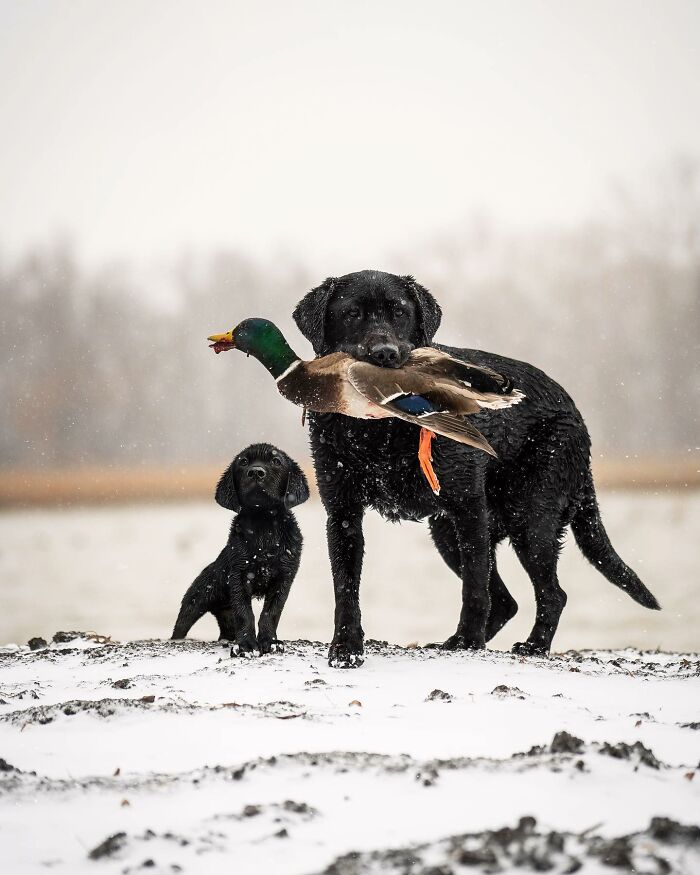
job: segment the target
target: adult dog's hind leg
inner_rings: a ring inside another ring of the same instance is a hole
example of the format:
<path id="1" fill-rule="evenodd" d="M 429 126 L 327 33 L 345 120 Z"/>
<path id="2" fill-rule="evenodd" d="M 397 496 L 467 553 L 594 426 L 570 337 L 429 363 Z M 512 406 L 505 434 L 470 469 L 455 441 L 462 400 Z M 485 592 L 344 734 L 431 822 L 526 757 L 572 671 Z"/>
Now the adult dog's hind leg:
<path id="1" fill-rule="evenodd" d="M 462 605 L 456 632 L 442 644 L 444 649 L 484 649 L 486 640 L 485 633 L 490 607 L 489 582 L 490 545 L 486 504 L 485 496 L 474 496 L 471 501 L 460 509 L 459 514 L 452 517 L 459 553 L 459 565 L 462 584 Z"/>
<path id="2" fill-rule="evenodd" d="M 440 515 L 429 518 L 429 528 L 432 539 L 440 555 L 447 565 L 461 579 L 461 558 L 454 525 L 449 518 Z"/>
<path id="3" fill-rule="evenodd" d="M 495 545 L 491 545 L 491 563 L 489 585 L 489 589 L 491 604 L 485 635 L 487 642 L 495 636 L 517 612 L 518 605 L 501 578 L 497 568 Z"/>
<path id="4" fill-rule="evenodd" d="M 557 564 L 565 527 L 558 521 L 553 521 L 551 515 L 534 513 L 530 519 L 525 530 L 511 535 L 511 541 L 523 567 L 530 577 L 534 588 L 536 603 L 536 621 L 526 641 L 513 646 L 513 652 L 528 654 L 543 654 L 549 652 L 567 597 L 559 585 L 557 574 Z"/>
<path id="5" fill-rule="evenodd" d="M 505 474 L 509 480 L 508 496 L 501 508 L 505 528 L 521 563 L 532 581 L 536 602 L 536 621 L 526 641 L 513 645 L 514 652 L 529 654 L 549 652 L 567 597 L 558 582 L 557 565 L 564 532 L 571 519 L 573 497 L 579 494 L 588 464 L 589 446 L 579 420 L 564 415 L 560 420 L 544 424 L 531 440 L 517 461 L 517 466 Z"/>
<path id="6" fill-rule="evenodd" d="M 518 605 L 506 587 L 498 572 L 496 564 L 496 543 L 491 543 L 490 568 L 489 584 L 490 608 L 485 633 L 485 638 L 488 642 L 517 613 Z M 450 519 L 442 516 L 430 517 L 429 526 L 432 538 L 441 556 L 450 569 L 461 579 L 461 557 L 455 529 Z"/>

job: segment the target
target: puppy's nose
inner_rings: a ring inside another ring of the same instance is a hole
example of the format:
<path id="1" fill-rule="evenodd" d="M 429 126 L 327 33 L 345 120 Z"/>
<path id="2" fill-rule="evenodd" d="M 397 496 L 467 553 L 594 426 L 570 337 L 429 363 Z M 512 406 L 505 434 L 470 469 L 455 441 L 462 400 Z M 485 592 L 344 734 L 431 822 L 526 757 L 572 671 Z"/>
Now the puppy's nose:
<path id="1" fill-rule="evenodd" d="M 251 466 L 248 470 L 247 475 L 249 478 L 253 478 L 259 481 L 265 479 L 267 473 L 264 467 L 260 466 Z"/>
<path id="2" fill-rule="evenodd" d="M 375 364 L 385 367 L 395 367 L 398 365 L 399 353 L 398 347 L 394 344 L 383 342 L 374 345 L 369 348 L 369 353 L 370 357 Z"/>

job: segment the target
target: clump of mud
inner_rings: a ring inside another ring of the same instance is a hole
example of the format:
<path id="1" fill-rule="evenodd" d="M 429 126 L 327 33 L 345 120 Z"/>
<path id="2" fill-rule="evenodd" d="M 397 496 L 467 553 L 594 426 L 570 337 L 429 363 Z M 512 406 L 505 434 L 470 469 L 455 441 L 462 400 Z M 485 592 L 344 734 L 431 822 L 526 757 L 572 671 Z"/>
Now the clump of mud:
<path id="1" fill-rule="evenodd" d="M 27 643 L 31 651 L 39 650 L 47 647 L 48 645 L 47 641 L 42 637 L 34 637 L 29 639 Z"/>
<path id="2" fill-rule="evenodd" d="M 620 742 L 613 744 L 605 742 L 600 746 L 599 753 L 605 755 L 618 759 L 632 760 L 654 769 L 659 769 L 662 765 L 652 751 L 638 741 L 631 745 L 624 742 Z"/>
<path id="3" fill-rule="evenodd" d="M 125 832 L 119 832 L 109 836 L 88 853 L 88 858 L 92 860 L 98 860 L 111 857 L 117 854 L 126 844 L 127 837 Z"/>
<path id="4" fill-rule="evenodd" d="M 583 752 L 583 740 L 565 731 L 560 731 L 555 734 L 550 745 L 550 751 L 553 753 L 562 753 L 577 754 Z"/>
<path id="5" fill-rule="evenodd" d="M 448 702 L 452 701 L 453 697 L 450 693 L 439 689 L 434 689 L 427 695 L 426 701 L 444 701 Z"/>
<path id="6" fill-rule="evenodd" d="M 504 684 L 496 686 L 492 691 L 491 694 L 501 698 L 515 698 L 524 700 L 526 696 L 520 688 L 516 687 L 510 687 Z"/>

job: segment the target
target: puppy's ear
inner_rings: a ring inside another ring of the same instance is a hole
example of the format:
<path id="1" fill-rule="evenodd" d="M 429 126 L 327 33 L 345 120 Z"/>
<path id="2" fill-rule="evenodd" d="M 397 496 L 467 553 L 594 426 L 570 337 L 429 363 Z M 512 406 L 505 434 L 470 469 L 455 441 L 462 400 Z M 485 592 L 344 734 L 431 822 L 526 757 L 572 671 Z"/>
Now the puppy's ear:
<path id="1" fill-rule="evenodd" d="M 442 314 L 441 308 L 436 300 L 428 290 L 416 282 L 411 275 L 401 277 L 409 292 L 413 297 L 419 309 L 421 328 L 423 336 L 422 343 L 429 344 L 432 340 L 440 325 Z"/>
<path id="2" fill-rule="evenodd" d="M 329 277 L 322 284 L 308 292 L 298 304 L 293 313 L 293 317 L 298 327 L 302 333 L 312 344 L 317 356 L 323 352 L 325 345 L 324 327 L 326 310 L 329 298 L 337 278 Z"/>
<path id="3" fill-rule="evenodd" d="M 218 483 L 215 495 L 216 502 L 223 507 L 236 513 L 240 512 L 241 508 L 236 485 L 234 466 L 234 461 L 223 474 Z"/>
<path id="4" fill-rule="evenodd" d="M 307 479 L 298 464 L 290 459 L 289 462 L 289 472 L 284 501 L 285 508 L 288 510 L 295 506 L 304 503 L 309 497 L 309 488 Z"/>

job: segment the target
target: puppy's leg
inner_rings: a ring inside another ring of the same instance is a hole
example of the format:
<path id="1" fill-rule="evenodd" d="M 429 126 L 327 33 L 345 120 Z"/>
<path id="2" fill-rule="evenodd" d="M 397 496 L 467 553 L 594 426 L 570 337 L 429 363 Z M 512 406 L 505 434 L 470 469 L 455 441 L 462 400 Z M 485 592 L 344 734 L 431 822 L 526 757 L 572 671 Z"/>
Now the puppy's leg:
<path id="1" fill-rule="evenodd" d="M 489 579 L 490 549 L 486 502 L 485 496 L 474 496 L 452 519 L 459 548 L 462 585 L 462 606 L 456 633 L 445 641 L 443 645 L 444 649 L 483 649 L 485 645 L 485 631 L 490 608 Z"/>
<path id="2" fill-rule="evenodd" d="M 334 634 L 329 651 L 329 664 L 334 667 L 347 668 L 362 665 L 363 643 L 364 633 L 361 626 L 361 616 L 359 602 L 359 590 L 364 548 L 362 522 L 364 510 L 361 505 L 330 508 L 328 513 L 327 528 L 328 545 L 334 584 L 335 602 L 335 615 Z"/>
<path id="3" fill-rule="evenodd" d="M 218 560 L 205 567 L 188 589 L 183 598 L 180 609 L 171 638 L 176 639 L 184 639 L 194 624 L 206 613 L 211 610 L 214 601 L 219 590 L 219 569 Z"/>
<path id="4" fill-rule="evenodd" d="M 511 533 L 511 541 L 523 567 L 530 577 L 534 587 L 536 603 L 536 621 L 526 641 L 513 645 L 513 651 L 525 654 L 543 654 L 548 653 L 568 596 L 559 585 L 557 574 L 557 563 L 565 528 L 561 523 L 553 521 L 550 508 L 550 515 L 539 513 L 536 508 L 528 518 L 528 525 L 524 530 L 517 533 Z"/>
<path id="5" fill-rule="evenodd" d="M 220 609 L 214 613 L 220 631 L 219 640 L 235 641 L 236 637 L 235 622 L 233 611 L 230 607 L 226 607 Z"/>
<path id="6" fill-rule="evenodd" d="M 280 651 L 284 648 L 277 637 L 277 627 L 293 581 L 293 578 L 284 578 L 270 591 L 266 594 L 262 611 L 260 616 L 258 630 L 258 642 L 261 655 L 275 650 Z"/>
<path id="7" fill-rule="evenodd" d="M 229 578 L 230 610 L 235 632 L 235 643 L 232 649 L 232 655 L 252 655 L 260 653 L 255 632 L 255 620 L 252 608 L 250 592 L 242 581 L 240 573 L 234 571 Z"/>

